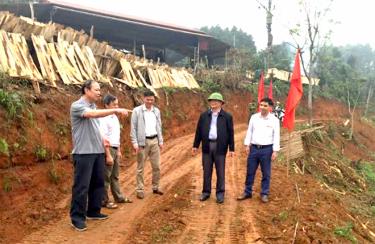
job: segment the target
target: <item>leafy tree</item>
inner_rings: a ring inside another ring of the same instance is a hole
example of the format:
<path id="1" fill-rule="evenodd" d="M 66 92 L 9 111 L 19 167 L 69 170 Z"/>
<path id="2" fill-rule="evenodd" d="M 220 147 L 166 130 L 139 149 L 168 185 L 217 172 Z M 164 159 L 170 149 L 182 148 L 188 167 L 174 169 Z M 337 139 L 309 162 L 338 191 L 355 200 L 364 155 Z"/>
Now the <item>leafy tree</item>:
<path id="1" fill-rule="evenodd" d="M 329 46 L 324 48 L 319 52 L 319 56 L 316 68 L 317 73 L 321 80 L 322 89 L 332 97 L 339 99 L 347 104 L 351 120 L 351 127 L 349 135 L 349 139 L 352 139 L 354 128 L 354 117 L 357 107 L 365 100 L 361 96 L 366 93 L 366 82 L 373 77 L 373 68 L 372 66 L 374 53 L 369 46 L 357 45 L 356 46 L 336 47 Z"/>
<path id="2" fill-rule="evenodd" d="M 282 70 L 290 71 L 293 57 L 290 49 L 290 45 L 288 43 L 284 42 L 282 43 L 277 45 L 273 45 L 272 48 L 272 52 L 270 58 L 270 63 L 273 64 L 269 67 L 271 68 L 276 68 Z M 256 69 L 262 69 L 266 66 L 265 62 L 267 55 L 267 50 L 263 50 L 259 52 L 258 53 L 257 57 L 257 61 L 255 64 Z"/>
<path id="3" fill-rule="evenodd" d="M 254 67 L 256 62 L 256 57 L 257 52 L 254 40 L 253 40 L 252 36 L 234 26 L 231 29 L 227 28 L 223 29 L 218 25 L 210 27 L 205 26 L 201 28 L 201 30 L 214 37 L 228 44 L 231 48 L 227 51 L 226 56 L 226 66 L 239 71 L 243 72 Z"/>
<path id="4" fill-rule="evenodd" d="M 247 51 L 253 54 L 256 53 L 256 48 L 255 43 L 252 36 L 234 26 L 231 29 L 227 28 L 224 29 L 217 25 L 216 26 L 208 27 L 207 26 L 200 28 L 200 30 L 220 40 L 234 48 Z"/>

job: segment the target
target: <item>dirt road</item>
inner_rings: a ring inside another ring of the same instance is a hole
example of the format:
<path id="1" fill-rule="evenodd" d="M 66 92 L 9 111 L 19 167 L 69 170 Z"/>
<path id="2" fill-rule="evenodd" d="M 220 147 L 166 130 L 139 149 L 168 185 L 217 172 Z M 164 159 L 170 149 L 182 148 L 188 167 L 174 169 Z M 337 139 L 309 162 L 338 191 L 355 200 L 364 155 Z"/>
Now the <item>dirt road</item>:
<path id="1" fill-rule="evenodd" d="M 238 150 L 235 158 L 227 158 L 226 175 L 226 190 L 225 203 L 221 205 L 216 204 L 214 194 L 206 203 L 198 200 L 201 192 L 202 182 L 201 155 L 193 157 L 190 154 L 194 134 L 190 134 L 173 140 L 169 140 L 162 154 L 162 170 L 161 185 L 166 194 L 163 196 L 153 195 L 151 191 L 151 167 L 147 163 L 145 173 L 146 197 L 142 200 L 136 199 L 134 194 L 135 184 L 135 162 L 128 168 L 122 168 L 121 184 L 126 195 L 131 197 L 135 202 L 131 204 L 124 204 L 115 210 L 103 210 L 111 216 L 108 220 L 100 221 L 88 221 L 88 230 L 80 233 L 72 229 L 68 213 L 69 198 L 63 200 L 56 205 L 67 210 L 67 215 L 60 220 L 42 228 L 38 231 L 24 238 L 23 243 L 133 243 L 132 239 L 135 223 L 140 223 L 145 215 L 153 208 L 163 203 L 163 198 L 167 197 L 176 190 L 178 180 L 187 175 L 192 175 L 186 185 L 190 190 L 190 198 L 191 204 L 182 213 L 186 223 L 177 238 L 173 240 L 166 240 L 166 242 L 189 243 L 258 243 L 259 235 L 254 225 L 253 210 L 250 202 L 238 202 L 234 199 L 241 191 L 243 187 L 243 176 L 238 176 L 244 172 L 244 153 Z M 242 143 L 247 126 L 242 125 L 235 128 L 237 149 L 242 149 Z M 216 177 L 213 177 L 213 187 L 215 188 Z"/>

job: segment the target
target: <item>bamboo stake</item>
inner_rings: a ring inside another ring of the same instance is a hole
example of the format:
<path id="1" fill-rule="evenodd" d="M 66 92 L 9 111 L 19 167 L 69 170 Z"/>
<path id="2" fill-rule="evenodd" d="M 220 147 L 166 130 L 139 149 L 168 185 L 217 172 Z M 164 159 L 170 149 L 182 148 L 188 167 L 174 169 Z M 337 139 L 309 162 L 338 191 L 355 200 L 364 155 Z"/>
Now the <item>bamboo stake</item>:
<path id="1" fill-rule="evenodd" d="M 300 200 L 300 198 L 299 189 L 297 183 L 295 183 L 295 186 L 297 194 L 298 203 L 302 202 Z"/>
<path id="2" fill-rule="evenodd" d="M 293 239 L 292 244 L 296 243 L 295 242 L 296 237 L 297 233 L 297 229 L 298 229 L 299 222 L 297 222 L 295 228 Z"/>

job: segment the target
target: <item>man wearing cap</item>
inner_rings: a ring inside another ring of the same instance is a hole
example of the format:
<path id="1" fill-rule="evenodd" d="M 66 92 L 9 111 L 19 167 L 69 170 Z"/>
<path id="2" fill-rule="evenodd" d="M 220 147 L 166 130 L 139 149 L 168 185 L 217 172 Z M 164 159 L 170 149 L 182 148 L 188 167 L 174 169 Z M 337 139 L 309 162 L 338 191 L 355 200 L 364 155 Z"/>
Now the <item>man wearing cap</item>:
<path id="1" fill-rule="evenodd" d="M 234 132 L 232 115 L 226 112 L 222 108 L 224 101 L 223 96 L 219 93 L 212 93 L 208 98 L 210 109 L 209 109 L 201 114 L 197 125 L 194 142 L 192 150 L 193 155 L 195 155 L 200 144 L 201 141 L 202 143 L 203 184 L 203 188 L 200 201 L 205 201 L 210 197 L 211 191 L 211 184 L 213 165 L 214 163 L 215 165 L 217 177 L 216 192 L 217 203 L 224 203 L 225 183 L 225 159 L 229 146 L 230 156 L 234 157 Z"/>
<path id="2" fill-rule="evenodd" d="M 260 109 L 261 111 L 253 115 L 250 120 L 246 136 L 244 143 L 248 154 L 247 165 L 247 172 L 245 184 L 245 189 L 242 195 L 237 198 L 239 201 L 252 198 L 253 185 L 256 172 L 260 163 L 262 173 L 261 188 L 261 201 L 265 203 L 268 202 L 268 198 L 270 186 L 271 170 L 271 160 L 275 159 L 280 148 L 280 126 L 279 121 L 273 114 L 269 112 L 271 107 L 273 106 L 273 101 L 269 98 L 263 98 L 260 102 Z"/>

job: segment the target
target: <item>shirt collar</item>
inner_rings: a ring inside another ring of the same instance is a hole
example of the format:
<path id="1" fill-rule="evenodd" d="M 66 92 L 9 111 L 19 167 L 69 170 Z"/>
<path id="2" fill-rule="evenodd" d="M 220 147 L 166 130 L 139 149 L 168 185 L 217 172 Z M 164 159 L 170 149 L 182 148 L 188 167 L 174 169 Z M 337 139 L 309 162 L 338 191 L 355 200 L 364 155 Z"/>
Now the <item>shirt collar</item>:
<path id="1" fill-rule="evenodd" d="M 220 115 L 222 111 L 222 110 L 221 108 L 217 114 L 218 115 Z M 209 113 L 212 114 L 213 114 L 213 113 L 212 109 L 209 109 Z"/>
<path id="2" fill-rule="evenodd" d="M 79 100 L 80 100 L 80 102 L 85 104 L 92 108 L 96 108 L 96 104 L 95 103 L 91 103 L 88 101 L 82 96 Z"/>
<path id="3" fill-rule="evenodd" d="M 261 114 L 261 112 L 259 112 L 259 118 L 266 119 L 267 121 L 270 117 L 270 114 L 272 113 L 269 112 L 266 117 L 263 117 Z"/>
<path id="4" fill-rule="evenodd" d="M 144 111 L 148 111 L 148 110 L 145 105 L 144 103 L 142 106 L 142 110 Z M 152 106 L 151 109 L 151 111 L 154 111 L 154 106 Z"/>

